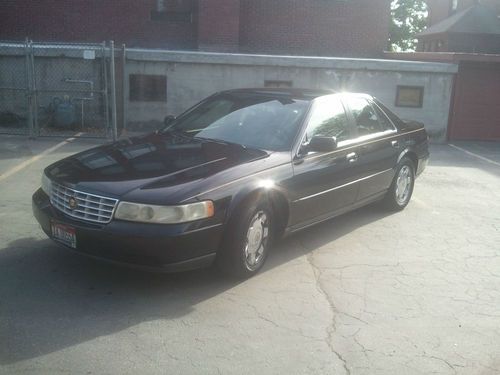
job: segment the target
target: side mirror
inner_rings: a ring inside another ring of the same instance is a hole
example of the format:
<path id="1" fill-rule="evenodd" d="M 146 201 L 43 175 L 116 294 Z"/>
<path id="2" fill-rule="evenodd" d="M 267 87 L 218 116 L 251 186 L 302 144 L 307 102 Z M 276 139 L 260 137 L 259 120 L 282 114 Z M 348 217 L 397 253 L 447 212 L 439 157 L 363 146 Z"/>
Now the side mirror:
<path id="1" fill-rule="evenodd" d="M 335 137 L 315 136 L 314 136 L 309 143 L 308 148 L 307 146 L 307 151 L 312 152 L 329 152 L 334 151 L 337 147 L 337 142 Z"/>
<path id="2" fill-rule="evenodd" d="M 164 119 L 164 125 L 166 126 L 170 125 L 174 120 L 175 122 L 176 117 L 172 115 L 167 115 Z"/>

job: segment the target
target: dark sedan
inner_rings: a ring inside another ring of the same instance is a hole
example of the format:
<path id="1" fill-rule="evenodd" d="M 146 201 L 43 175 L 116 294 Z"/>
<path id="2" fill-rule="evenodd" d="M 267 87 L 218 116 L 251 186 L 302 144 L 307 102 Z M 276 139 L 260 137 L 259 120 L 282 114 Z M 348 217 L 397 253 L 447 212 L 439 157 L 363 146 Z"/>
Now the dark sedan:
<path id="1" fill-rule="evenodd" d="M 263 266 L 273 240 L 367 204 L 380 200 L 391 210 L 402 210 L 410 201 L 415 179 L 425 168 L 428 158 L 428 136 L 422 125 L 404 122 L 373 97 L 367 95 L 316 90 L 274 89 L 244 89 L 216 93 L 176 118 L 170 118 L 164 129 L 155 133 L 95 148 L 56 162 L 44 171 L 41 188 L 33 195 L 33 212 L 46 234 L 57 242 L 86 255 L 118 263 L 165 271 L 176 271 L 208 266 L 215 262 L 224 271 L 245 277 L 255 274 Z"/>

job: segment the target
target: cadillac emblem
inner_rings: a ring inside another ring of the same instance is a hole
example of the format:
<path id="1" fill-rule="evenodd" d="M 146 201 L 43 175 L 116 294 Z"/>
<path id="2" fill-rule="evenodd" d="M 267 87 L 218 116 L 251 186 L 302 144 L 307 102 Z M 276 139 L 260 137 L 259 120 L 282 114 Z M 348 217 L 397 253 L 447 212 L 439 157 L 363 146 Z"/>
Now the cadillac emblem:
<path id="1" fill-rule="evenodd" d="M 73 197 L 70 197 L 68 201 L 69 207 L 72 210 L 74 210 L 78 208 L 78 204 L 77 200 Z"/>

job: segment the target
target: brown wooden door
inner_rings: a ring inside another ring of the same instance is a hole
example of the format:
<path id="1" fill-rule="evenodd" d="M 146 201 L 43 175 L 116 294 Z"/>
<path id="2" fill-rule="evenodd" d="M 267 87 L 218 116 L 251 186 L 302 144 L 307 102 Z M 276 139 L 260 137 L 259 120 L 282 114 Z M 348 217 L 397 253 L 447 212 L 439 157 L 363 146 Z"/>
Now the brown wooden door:
<path id="1" fill-rule="evenodd" d="M 461 62 L 456 83 L 453 111 L 450 123 L 449 138 L 453 140 L 500 140 L 500 63 L 481 63 Z"/>

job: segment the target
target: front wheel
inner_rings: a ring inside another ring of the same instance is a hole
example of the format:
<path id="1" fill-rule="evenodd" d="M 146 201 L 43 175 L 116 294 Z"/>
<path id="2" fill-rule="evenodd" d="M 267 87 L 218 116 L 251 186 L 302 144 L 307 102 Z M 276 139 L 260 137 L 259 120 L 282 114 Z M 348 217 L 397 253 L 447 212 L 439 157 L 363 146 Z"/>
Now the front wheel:
<path id="1" fill-rule="evenodd" d="M 241 278 L 246 278 L 254 275 L 261 269 L 267 257 L 271 245 L 273 224 L 273 215 L 272 210 L 265 201 L 260 201 L 249 205 L 241 210 L 241 214 L 234 217 L 234 221 L 229 225 L 223 245 L 218 255 L 217 264 L 222 271 L 233 276 Z"/>
<path id="2" fill-rule="evenodd" d="M 413 192 L 415 180 L 415 168 L 412 161 L 407 158 L 403 158 L 396 169 L 396 174 L 389 190 L 384 199 L 384 204 L 388 209 L 398 211 L 403 210 L 408 204 L 411 198 Z"/>

